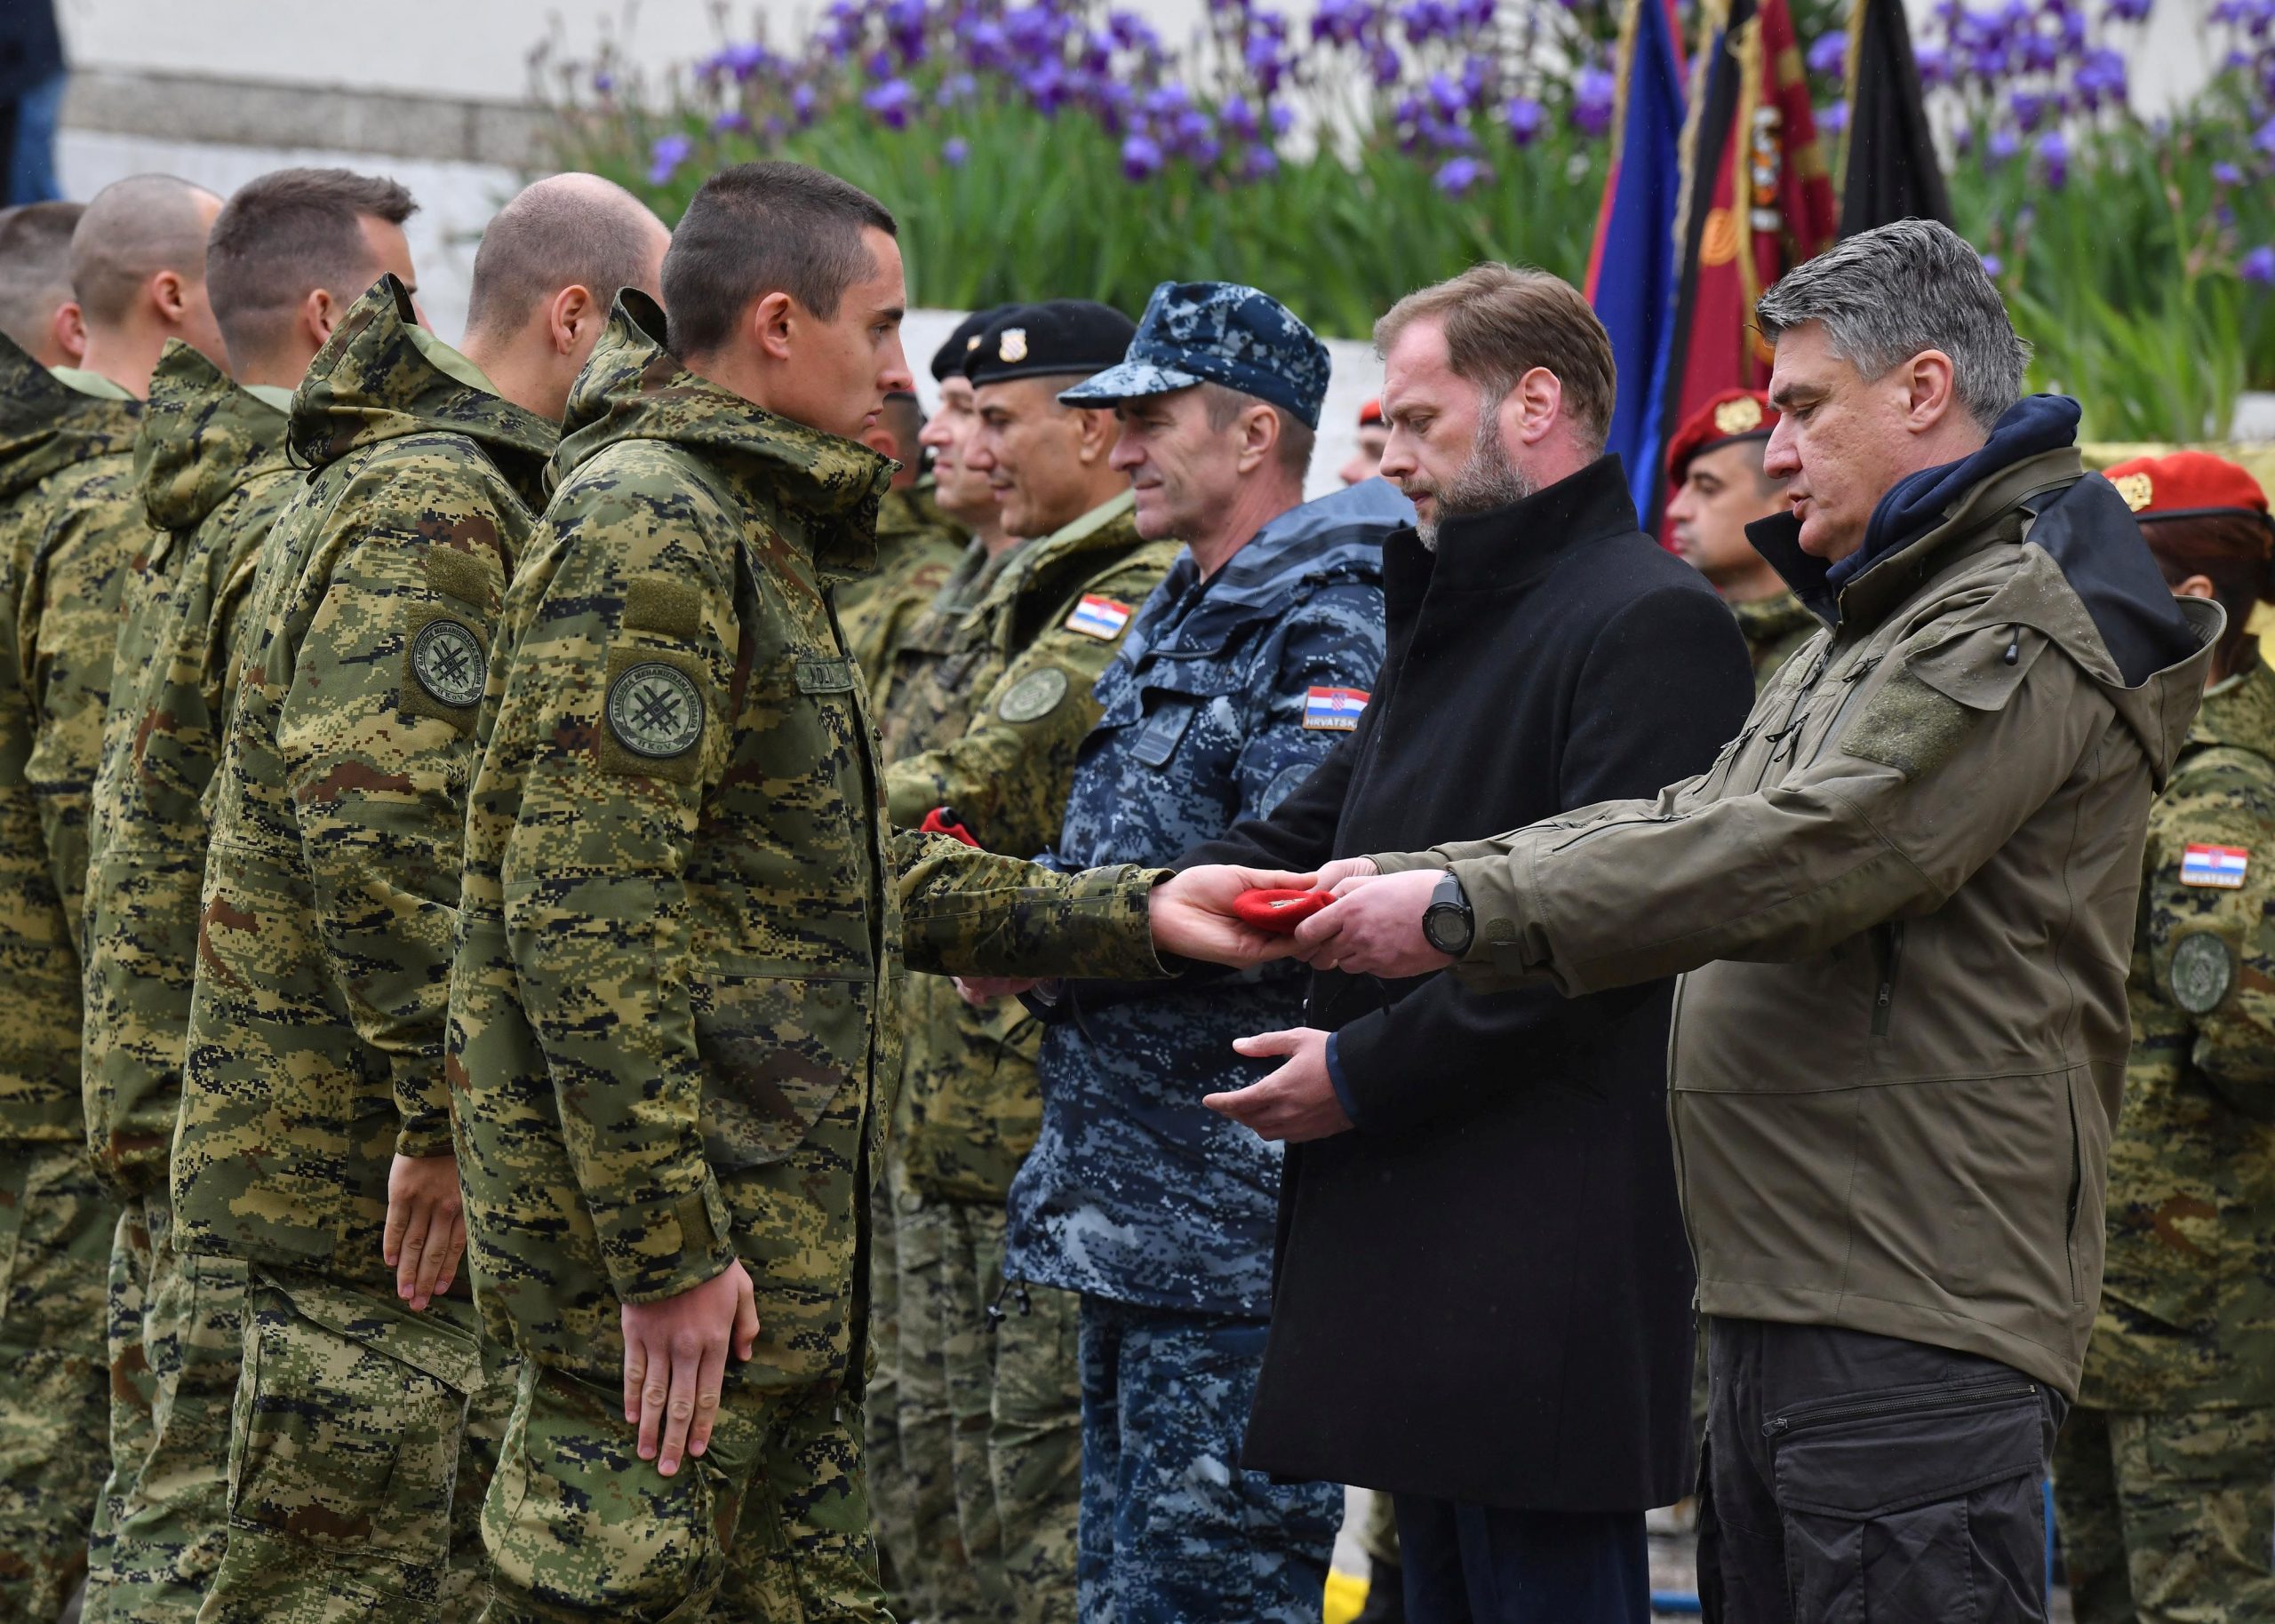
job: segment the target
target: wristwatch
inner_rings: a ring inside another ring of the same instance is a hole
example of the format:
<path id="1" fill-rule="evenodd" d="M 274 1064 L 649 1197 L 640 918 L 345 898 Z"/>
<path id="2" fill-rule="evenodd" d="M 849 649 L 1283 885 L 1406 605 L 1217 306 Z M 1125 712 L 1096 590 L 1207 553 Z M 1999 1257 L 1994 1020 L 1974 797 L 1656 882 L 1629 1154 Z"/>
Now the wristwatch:
<path id="1" fill-rule="evenodd" d="M 1423 916 L 1422 927 L 1425 937 L 1433 949 L 1458 959 L 1467 955 L 1474 937 L 1475 916 L 1458 878 L 1449 870 L 1443 874 Z"/>

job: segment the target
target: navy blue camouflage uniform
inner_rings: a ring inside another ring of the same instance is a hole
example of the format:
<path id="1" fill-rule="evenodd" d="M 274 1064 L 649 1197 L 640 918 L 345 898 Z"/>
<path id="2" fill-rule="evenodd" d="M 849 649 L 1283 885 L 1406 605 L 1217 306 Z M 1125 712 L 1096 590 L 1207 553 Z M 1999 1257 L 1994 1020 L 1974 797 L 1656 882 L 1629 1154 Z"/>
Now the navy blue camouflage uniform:
<path id="1" fill-rule="evenodd" d="M 1277 965 L 1242 974 L 1205 974 L 1167 983 L 1068 983 L 1058 993 L 1041 1053 L 1042 1130 L 1012 1187 L 1005 1276 L 1080 1292 L 1084 1438 L 1079 1614 L 1089 1624 L 1315 1624 L 1343 1494 L 1333 1484 L 1280 1484 L 1239 1467 L 1240 1448 L 1265 1341 L 1281 1150 L 1200 1103 L 1206 1094 L 1252 1083 L 1276 1064 L 1237 1056 L 1234 1038 L 1301 1024 L 1302 967 Z M 1146 601 L 1095 691 L 1104 713 L 1080 755 L 1059 843 L 1042 861 L 1069 872 L 1122 861 L 1167 864 L 1189 847 L 1276 808 L 1345 734 L 1385 654 L 1380 544 L 1412 513 L 1402 496 L 1373 480 L 1281 514 L 1206 581 L 1188 552 Z"/>

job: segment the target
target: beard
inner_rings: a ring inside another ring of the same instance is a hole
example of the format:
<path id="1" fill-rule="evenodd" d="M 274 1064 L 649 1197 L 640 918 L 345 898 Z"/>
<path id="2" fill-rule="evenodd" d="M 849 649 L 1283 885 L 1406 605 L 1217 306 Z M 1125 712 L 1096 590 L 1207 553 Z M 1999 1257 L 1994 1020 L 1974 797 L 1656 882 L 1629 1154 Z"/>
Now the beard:
<path id="1" fill-rule="evenodd" d="M 1440 528 L 1445 520 L 1486 512 L 1532 496 L 1539 487 L 1531 475 L 1510 461 L 1500 431 L 1497 402 L 1481 410 L 1470 456 L 1462 467 L 1441 487 L 1421 485 L 1420 492 L 1436 498 L 1436 518 L 1417 524 L 1417 537 L 1426 551 L 1436 552 Z"/>

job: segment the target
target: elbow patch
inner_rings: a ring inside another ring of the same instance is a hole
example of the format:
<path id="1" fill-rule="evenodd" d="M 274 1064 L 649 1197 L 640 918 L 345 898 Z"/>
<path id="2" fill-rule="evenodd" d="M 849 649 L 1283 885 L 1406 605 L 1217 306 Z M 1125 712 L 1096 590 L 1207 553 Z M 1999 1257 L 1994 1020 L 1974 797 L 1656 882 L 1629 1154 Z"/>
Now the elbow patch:
<path id="1" fill-rule="evenodd" d="M 1843 754 L 1892 768 L 1911 782 L 1935 771 L 1956 753 L 1978 718 L 2005 708 L 2048 641 L 2041 634 L 2022 626 L 1984 627 L 1907 656 L 1839 740 Z"/>

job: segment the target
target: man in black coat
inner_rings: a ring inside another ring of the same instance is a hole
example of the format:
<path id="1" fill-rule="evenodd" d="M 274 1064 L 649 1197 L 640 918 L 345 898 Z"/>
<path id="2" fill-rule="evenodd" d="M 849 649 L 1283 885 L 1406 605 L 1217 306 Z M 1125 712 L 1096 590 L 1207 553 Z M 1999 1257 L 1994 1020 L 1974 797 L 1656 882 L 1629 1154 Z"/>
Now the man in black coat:
<path id="1" fill-rule="evenodd" d="M 1243 1459 L 1274 1474 L 1365 1485 L 1393 1493 L 1414 1624 L 1641 1624 L 1649 1612 L 1643 1513 L 1688 1491 L 1692 1266 L 1679 1213 L 1664 1100 L 1671 983 L 1566 1000 L 1547 989 L 1478 995 L 1442 974 L 1390 983 L 1328 972 L 1314 980 L 1306 1028 L 1241 1040 L 1242 1052 L 1287 1060 L 1258 1084 L 1209 1101 L 1267 1137 L 1294 1142 L 1283 1171 L 1271 1337 Z M 1745 646 L 1728 610 L 1696 573 L 1640 531 L 1618 460 L 1600 453 L 1615 388 L 1609 340 L 1580 294 L 1549 275 L 1488 264 L 1401 301 L 1377 326 L 1391 436 L 1381 470 L 1414 500 L 1420 522 L 1385 545 L 1388 656 L 1357 729 L 1274 813 L 1187 854 L 1183 862 L 1306 872 L 1345 855 L 1417 848 L 1658 788 L 1704 769 L 1745 718 L 1753 695 Z"/>

